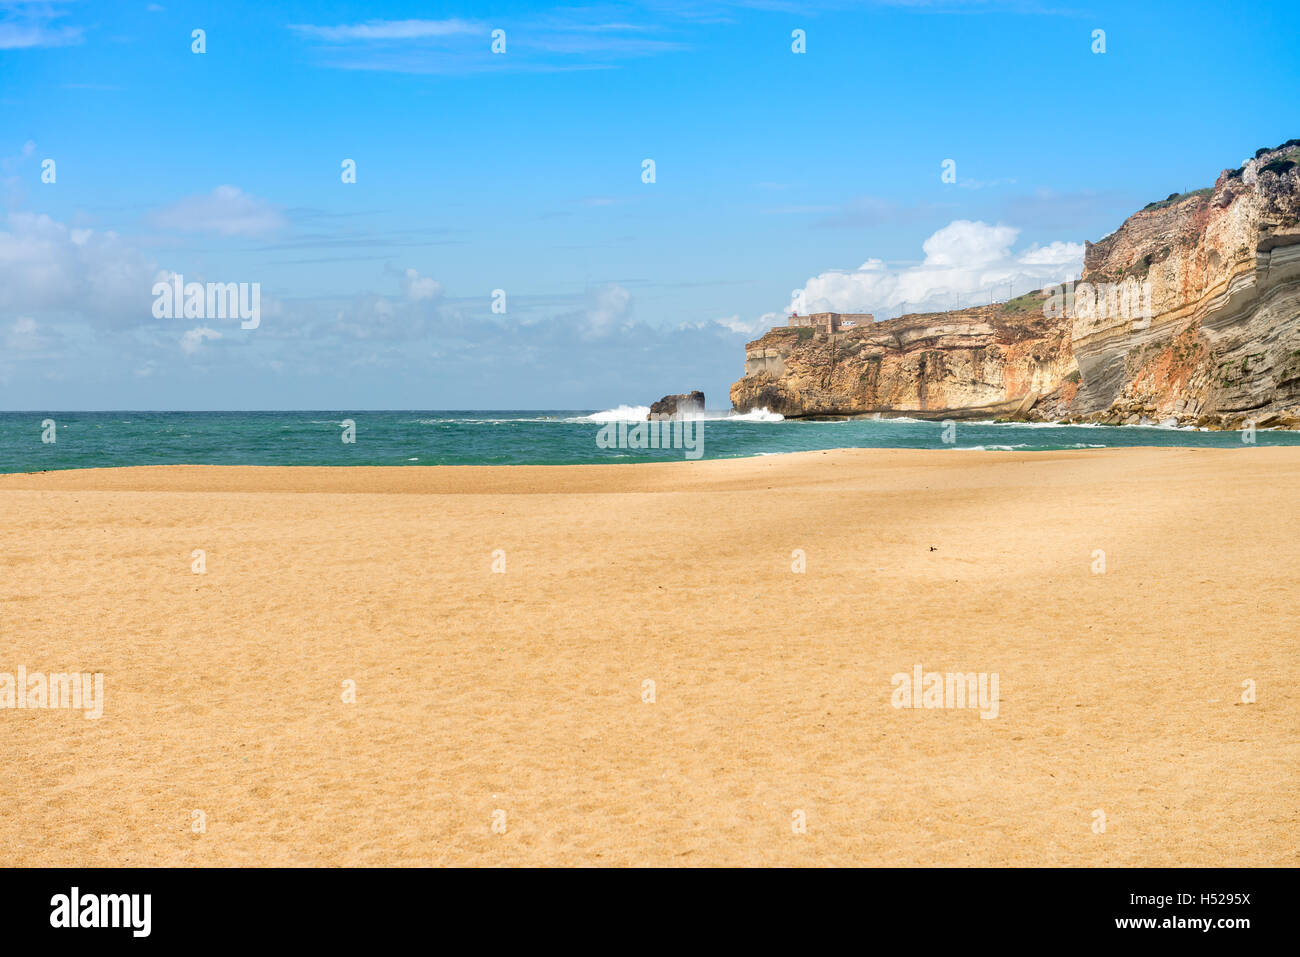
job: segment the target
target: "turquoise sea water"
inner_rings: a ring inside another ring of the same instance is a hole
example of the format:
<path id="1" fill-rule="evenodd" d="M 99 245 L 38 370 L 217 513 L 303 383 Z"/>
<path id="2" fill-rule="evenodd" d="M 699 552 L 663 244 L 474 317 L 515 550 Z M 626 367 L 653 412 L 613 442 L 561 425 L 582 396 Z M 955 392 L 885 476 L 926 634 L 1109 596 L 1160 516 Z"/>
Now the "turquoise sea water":
<path id="1" fill-rule="evenodd" d="M 597 433 L 610 419 L 644 417 L 645 409 L 618 410 L 486 411 L 288 412 L 43 412 L 0 413 L 0 472 L 163 464 L 349 465 L 561 464 L 634 462 L 685 458 L 683 449 L 600 448 Z M 944 443 L 941 423 L 902 419 L 831 421 L 785 421 L 769 416 L 727 417 L 725 413 L 712 413 L 702 424 L 703 458 L 726 458 L 845 447 L 943 449 L 1044 450 L 1122 446 L 1156 446 L 1246 448 L 1240 432 L 1213 432 L 1157 427 L 1058 426 L 1027 424 L 956 423 L 955 443 Z M 1258 431 L 1256 445 L 1300 445 L 1300 432 Z M 345 445 L 341 421 L 354 420 L 357 441 Z M 42 442 L 46 418 L 55 421 L 54 443 Z"/>

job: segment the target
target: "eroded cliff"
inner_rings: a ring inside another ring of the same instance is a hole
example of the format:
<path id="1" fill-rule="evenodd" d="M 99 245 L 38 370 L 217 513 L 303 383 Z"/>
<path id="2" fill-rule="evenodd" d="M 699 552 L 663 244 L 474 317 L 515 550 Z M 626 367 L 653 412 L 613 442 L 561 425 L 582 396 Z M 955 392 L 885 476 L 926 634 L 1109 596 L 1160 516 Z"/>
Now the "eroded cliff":
<path id="1" fill-rule="evenodd" d="M 732 403 L 742 411 L 763 407 L 787 416 L 866 414 L 876 412 L 913 415 L 991 416 L 1023 414 L 1022 406 L 1057 386 L 1073 369 L 1067 324 L 1044 318 L 1040 296 L 1034 295 L 1000 305 L 933 314 L 909 315 L 833 334 L 808 329 L 776 328 L 746 348 L 746 375 L 731 388 Z"/>
<path id="2" fill-rule="evenodd" d="M 884 414 L 939 418 L 986 417 L 1123 422 L 1175 420 L 1218 428 L 1300 426 L 1300 140 L 1262 151 L 1240 169 L 1223 171 L 1213 187 L 1148 205 L 1099 242 L 1087 245 L 1082 280 L 1076 290 L 1034 293 L 995 306 L 902 317 L 834 333 L 811 329 L 777 328 L 747 345 L 745 375 L 731 389 L 732 404 L 741 412 L 763 407 L 787 416 Z"/>

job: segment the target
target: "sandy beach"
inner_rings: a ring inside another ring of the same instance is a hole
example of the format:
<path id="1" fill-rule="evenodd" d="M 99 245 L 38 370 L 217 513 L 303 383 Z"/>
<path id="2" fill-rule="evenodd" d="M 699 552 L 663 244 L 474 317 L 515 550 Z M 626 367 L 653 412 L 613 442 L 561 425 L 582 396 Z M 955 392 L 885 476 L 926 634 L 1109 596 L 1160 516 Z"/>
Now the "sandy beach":
<path id="1" fill-rule="evenodd" d="M 75 710 L 0 709 L 0 861 L 7 865 L 1300 865 L 1300 657 L 1296 656 L 1300 450 L 1151 448 L 1056 452 L 846 450 L 729 460 L 617 466 L 409 468 L 151 467 L 0 476 L 0 672 L 102 672 L 103 717 L 91 721 Z M 894 708 L 891 675 L 924 671 L 998 674 L 997 717 L 969 708 Z"/>

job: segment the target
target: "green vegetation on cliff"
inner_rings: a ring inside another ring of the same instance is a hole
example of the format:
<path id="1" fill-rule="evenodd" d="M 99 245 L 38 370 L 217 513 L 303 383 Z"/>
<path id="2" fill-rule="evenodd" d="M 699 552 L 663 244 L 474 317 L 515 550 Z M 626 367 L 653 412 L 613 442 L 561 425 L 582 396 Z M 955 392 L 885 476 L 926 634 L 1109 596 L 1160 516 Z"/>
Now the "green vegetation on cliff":
<path id="1" fill-rule="evenodd" d="M 1143 207 L 1143 211 L 1147 211 L 1159 209 L 1175 204 L 1190 197 L 1197 196 L 1210 196 L 1213 192 L 1213 187 L 1206 187 L 1182 193 L 1171 193 L 1166 199 L 1150 203 Z"/>

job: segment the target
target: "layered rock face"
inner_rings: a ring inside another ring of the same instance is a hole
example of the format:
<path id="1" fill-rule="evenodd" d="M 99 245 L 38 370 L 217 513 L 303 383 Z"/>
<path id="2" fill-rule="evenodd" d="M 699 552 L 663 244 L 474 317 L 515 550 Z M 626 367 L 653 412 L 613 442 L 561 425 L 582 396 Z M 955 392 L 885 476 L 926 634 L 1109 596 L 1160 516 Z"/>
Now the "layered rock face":
<path id="1" fill-rule="evenodd" d="M 1152 313 L 1149 324 L 1119 318 L 1073 318 L 1070 341 L 1083 378 L 1078 397 L 1069 413 L 1109 421 L 1132 421 L 1135 416 L 1234 428 L 1249 420 L 1261 425 L 1300 425 L 1300 145 L 1263 153 L 1239 170 L 1222 172 L 1213 188 L 1135 213 L 1113 234 L 1087 248 L 1083 278 L 1094 283 L 1117 282 L 1128 276 L 1150 281 Z"/>
<path id="2" fill-rule="evenodd" d="M 1262 152 L 1240 170 L 1224 171 L 1213 188 L 1151 204 L 1097 244 L 1087 244 L 1082 282 L 1067 295 L 1033 294 L 995 306 L 902 317 L 836 333 L 779 327 L 747 346 L 745 376 L 731 387 L 731 400 L 739 412 L 764 407 L 787 416 L 882 414 L 937 418 L 985 417 L 1125 423 L 1174 420 L 1218 428 L 1239 428 L 1245 423 L 1300 428 L 1300 141 Z"/>
<path id="3" fill-rule="evenodd" d="M 1066 323 L 1045 319 L 1041 306 L 1044 298 L 1036 294 L 1004 304 L 935 314 L 909 315 L 834 334 L 809 329 L 777 328 L 747 346 L 745 376 L 731 387 L 731 400 L 739 411 L 765 407 L 788 417 L 871 414 L 876 412 L 923 417 L 978 417 L 1023 415 L 1040 396 L 1057 388 L 1074 369 Z"/>

